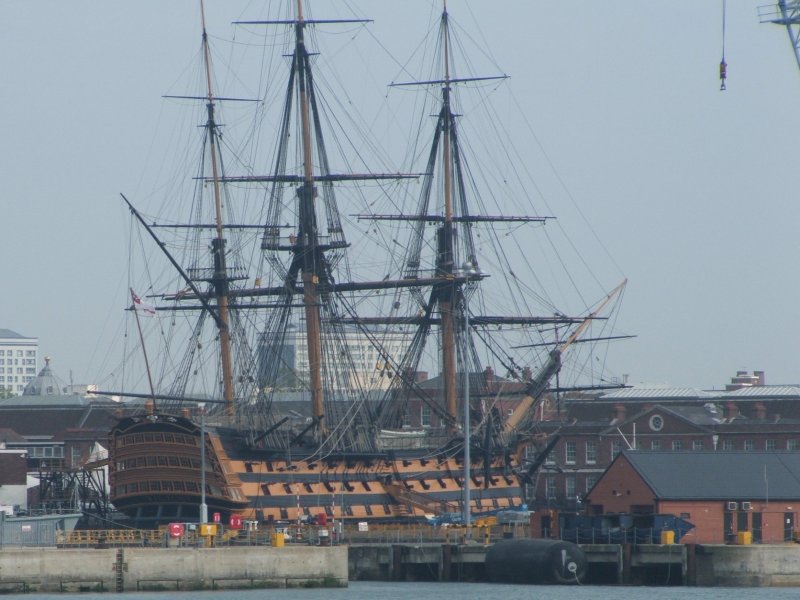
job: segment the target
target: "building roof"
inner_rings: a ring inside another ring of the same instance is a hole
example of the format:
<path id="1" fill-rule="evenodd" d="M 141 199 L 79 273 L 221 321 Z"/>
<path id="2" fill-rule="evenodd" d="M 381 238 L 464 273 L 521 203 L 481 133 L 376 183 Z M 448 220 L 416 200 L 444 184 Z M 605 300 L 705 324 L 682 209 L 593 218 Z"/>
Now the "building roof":
<path id="1" fill-rule="evenodd" d="M 65 396 L 21 397 L 0 400 L 0 422 L 4 427 L 12 430 L 25 439 L 40 437 L 57 440 L 67 437 L 75 437 L 80 432 L 94 431 L 107 432 L 118 419 L 123 407 L 117 403 L 111 402 L 106 399 L 91 401 L 79 396 Z"/>
<path id="2" fill-rule="evenodd" d="M 12 429 L 6 428 L 0 428 L 0 447 L 1 447 L 8 443 L 18 443 L 26 441 L 22 436 Z"/>
<path id="3" fill-rule="evenodd" d="M 749 452 L 695 452 L 674 452 L 630 451 L 626 450 L 615 460 L 626 459 L 660 500 L 682 500 L 689 499 L 702 500 L 745 501 L 777 499 L 800 500 L 800 453 L 791 451 Z"/>
<path id="4" fill-rule="evenodd" d="M 62 395 L 64 384 L 55 376 L 50 367 L 50 358 L 45 356 L 45 365 L 38 374 L 25 385 L 22 395 L 26 397 L 47 395 L 48 396 L 57 396 Z"/>
<path id="5" fill-rule="evenodd" d="M 681 387 L 635 387 L 618 389 L 600 396 L 599 400 L 609 400 L 664 399 L 677 398 L 686 399 L 706 399 L 718 398 L 720 394 L 703 391 L 695 388 Z"/>
<path id="6" fill-rule="evenodd" d="M 0 328 L 0 339 L 31 339 L 21 335 L 11 330 L 7 329 Z"/>
<path id="7" fill-rule="evenodd" d="M 723 422 L 722 415 L 714 403 L 707 403 L 700 406 L 695 405 L 666 407 L 658 405 L 655 406 L 664 412 L 673 414 L 682 418 L 694 424 L 707 426 L 708 425 L 716 425 Z"/>
<path id="8" fill-rule="evenodd" d="M 721 393 L 720 395 L 725 398 L 752 397 L 764 398 L 775 397 L 796 397 L 800 396 L 800 386 L 796 385 L 776 385 L 772 386 L 756 386 L 744 387 L 734 390 Z"/>

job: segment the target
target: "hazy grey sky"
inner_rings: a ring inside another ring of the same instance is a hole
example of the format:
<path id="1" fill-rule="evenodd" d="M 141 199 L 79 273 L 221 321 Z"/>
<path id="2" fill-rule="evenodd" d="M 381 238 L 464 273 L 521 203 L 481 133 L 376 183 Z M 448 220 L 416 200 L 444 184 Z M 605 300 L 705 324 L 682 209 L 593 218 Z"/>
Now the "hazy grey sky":
<path id="1" fill-rule="evenodd" d="M 559 2 L 552 0 L 450 0 L 449 9 L 474 39 L 485 38 L 498 65 L 510 76 L 516 99 L 527 109 L 529 123 L 564 184 L 621 271 L 630 281 L 618 324 L 639 338 L 613 349 L 614 371 L 630 374 L 631 381 L 709 388 L 722 385 L 739 369 L 764 369 L 769 383 L 800 383 L 797 365 L 800 313 L 797 309 L 800 208 L 794 198 L 796 107 L 800 101 L 800 75 L 785 30 L 758 22 L 757 7 L 765 1 L 728 1 L 726 53 L 729 90 L 720 93 L 717 71 L 722 49 L 722 0 L 619 0 Z M 2 179 L 0 326 L 40 339 L 41 356 L 51 356 L 56 373 L 79 384 L 102 380 L 124 307 L 126 215 L 118 196 L 152 190 L 154 165 L 147 160 L 163 117 L 164 93 L 190 92 L 173 87 L 199 47 L 199 12 L 196 0 L 155 1 L 87 0 L 69 3 L 43 0 L 0 3 L 0 105 L 3 114 Z M 430 23 L 431 0 L 353 1 L 358 13 L 376 19 L 370 30 L 396 58 L 405 59 Z M 207 15 L 210 34 L 227 40 L 234 35 L 230 21 L 258 16 L 263 1 L 207 0 Z M 324 17 L 334 0 L 317 0 L 314 15 Z"/>

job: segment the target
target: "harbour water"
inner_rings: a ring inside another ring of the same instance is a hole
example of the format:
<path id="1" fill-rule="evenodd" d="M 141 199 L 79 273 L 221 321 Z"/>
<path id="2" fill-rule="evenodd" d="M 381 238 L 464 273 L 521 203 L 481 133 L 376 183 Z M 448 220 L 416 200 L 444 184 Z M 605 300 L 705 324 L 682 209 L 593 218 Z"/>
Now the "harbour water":
<path id="1" fill-rule="evenodd" d="M 441 600 L 450 597 L 460 600 L 478 600 L 501 597 L 505 600 L 651 600 L 654 596 L 662 600 L 794 600 L 800 597 L 800 588 L 742 588 L 582 586 L 547 586 L 459 583 L 363 582 L 351 582 L 348 588 L 332 589 L 289 589 L 159 593 L 153 592 L 134 594 L 114 594 L 115 600 L 247 600 L 371 600 L 377 598 L 384 600 Z M 36 594 L 35 599 L 62 600 L 106 600 L 109 594 Z"/>

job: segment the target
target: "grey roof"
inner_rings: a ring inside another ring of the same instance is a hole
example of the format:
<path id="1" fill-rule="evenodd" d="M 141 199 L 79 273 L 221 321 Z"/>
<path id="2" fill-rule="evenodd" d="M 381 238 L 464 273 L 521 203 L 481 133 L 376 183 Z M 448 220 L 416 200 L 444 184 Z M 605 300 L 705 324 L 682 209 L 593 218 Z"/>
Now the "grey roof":
<path id="1" fill-rule="evenodd" d="M 664 412 L 674 414 L 683 418 L 697 425 L 715 425 L 723 422 L 722 415 L 713 404 L 707 403 L 705 405 L 699 406 L 689 405 L 691 406 L 675 406 L 671 407 L 659 406 L 657 407 Z"/>
<path id="2" fill-rule="evenodd" d="M 765 397 L 782 396 L 795 397 L 800 396 L 800 386 L 796 385 L 776 385 L 774 386 L 756 386 L 746 387 L 726 392 L 722 394 L 725 398 L 748 397 Z"/>
<path id="3" fill-rule="evenodd" d="M 9 329 L 4 329 L 0 328 L 0 339 L 29 339 Z"/>
<path id="4" fill-rule="evenodd" d="M 27 397 L 34 396 L 55 396 L 62 395 L 62 388 L 64 384 L 54 375 L 49 365 L 50 359 L 45 357 L 45 365 L 41 370 L 38 375 L 26 384 L 22 395 Z"/>
<path id="5" fill-rule="evenodd" d="M 687 398 L 710 399 L 719 397 L 719 393 L 710 393 L 695 388 L 651 387 L 632 387 L 619 389 L 600 396 L 600 400 L 607 400 L 652 399 Z"/>
<path id="6" fill-rule="evenodd" d="M 70 395 L 48 395 L 26 396 L 14 396 L 4 399 L 0 399 L 0 410 L 10 408 L 42 408 L 46 407 L 59 408 L 67 408 L 84 407 L 93 404 L 93 401 L 86 397 L 74 394 Z"/>
<path id="7" fill-rule="evenodd" d="M 746 501 L 775 499 L 800 500 L 800 452 L 729 452 L 674 452 L 624 451 L 617 459 L 625 458 L 653 491 L 658 499 L 676 500 L 681 499 Z"/>
<path id="8" fill-rule="evenodd" d="M 792 385 L 756 386 L 750 386 L 728 391 L 722 390 L 703 391 L 695 388 L 679 387 L 634 387 L 618 389 L 600 396 L 597 400 L 605 401 L 658 400 L 658 401 L 695 399 L 700 400 L 715 400 L 719 401 L 732 400 L 739 398 L 756 398 L 760 399 L 800 397 L 800 385 Z"/>

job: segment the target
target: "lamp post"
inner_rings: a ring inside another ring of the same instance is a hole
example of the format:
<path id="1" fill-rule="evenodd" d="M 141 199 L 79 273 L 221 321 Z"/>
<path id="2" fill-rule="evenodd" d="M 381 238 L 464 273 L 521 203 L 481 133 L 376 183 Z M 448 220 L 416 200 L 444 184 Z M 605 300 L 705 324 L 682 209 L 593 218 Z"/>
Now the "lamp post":
<path id="1" fill-rule="evenodd" d="M 470 448 L 470 412 L 469 363 L 465 359 L 465 377 L 464 392 L 465 396 L 464 405 L 463 423 L 464 437 L 464 493 L 463 520 L 465 527 L 469 528 L 471 521 L 470 504 L 471 500 L 470 495 L 470 465 L 471 461 Z M 469 328 L 469 322 L 466 292 L 464 298 L 465 347 L 465 358 L 467 351 L 467 340 Z"/>
<path id="2" fill-rule="evenodd" d="M 205 456 L 205 403 L 198 403 L 201 417 L 201 438 L 200 442 L 201 470 L 201 492 L 200 515 L 200 521 L 201 525 L 205 525 L 208 520 L 208 511 L 206 501 L 206 479 Z"/>
<path id="3" fill-rule="evenodd" d="M 464 483 L 463 498 L 463 510 L 462 519 L 466 529 L 466 534 L 469 538 L 469 528 L 471 524 L 470 498 L 470 468 L 471 464 L 470 445 L 470 431 L 471 427 L 470 418 L 470 375 L 469 354 L 470 348 L 468 294 L 469 277 L 476 274 L 474 266 L 471 262 L 465 262 L 463 268 L 464 273 L 467 278 L 467 284 L 463 289 L 464 333 L 463 359 L 464 369 L 464 395 L 463 424 L 464 446 L 464 458 L 463 479 Z"/>

